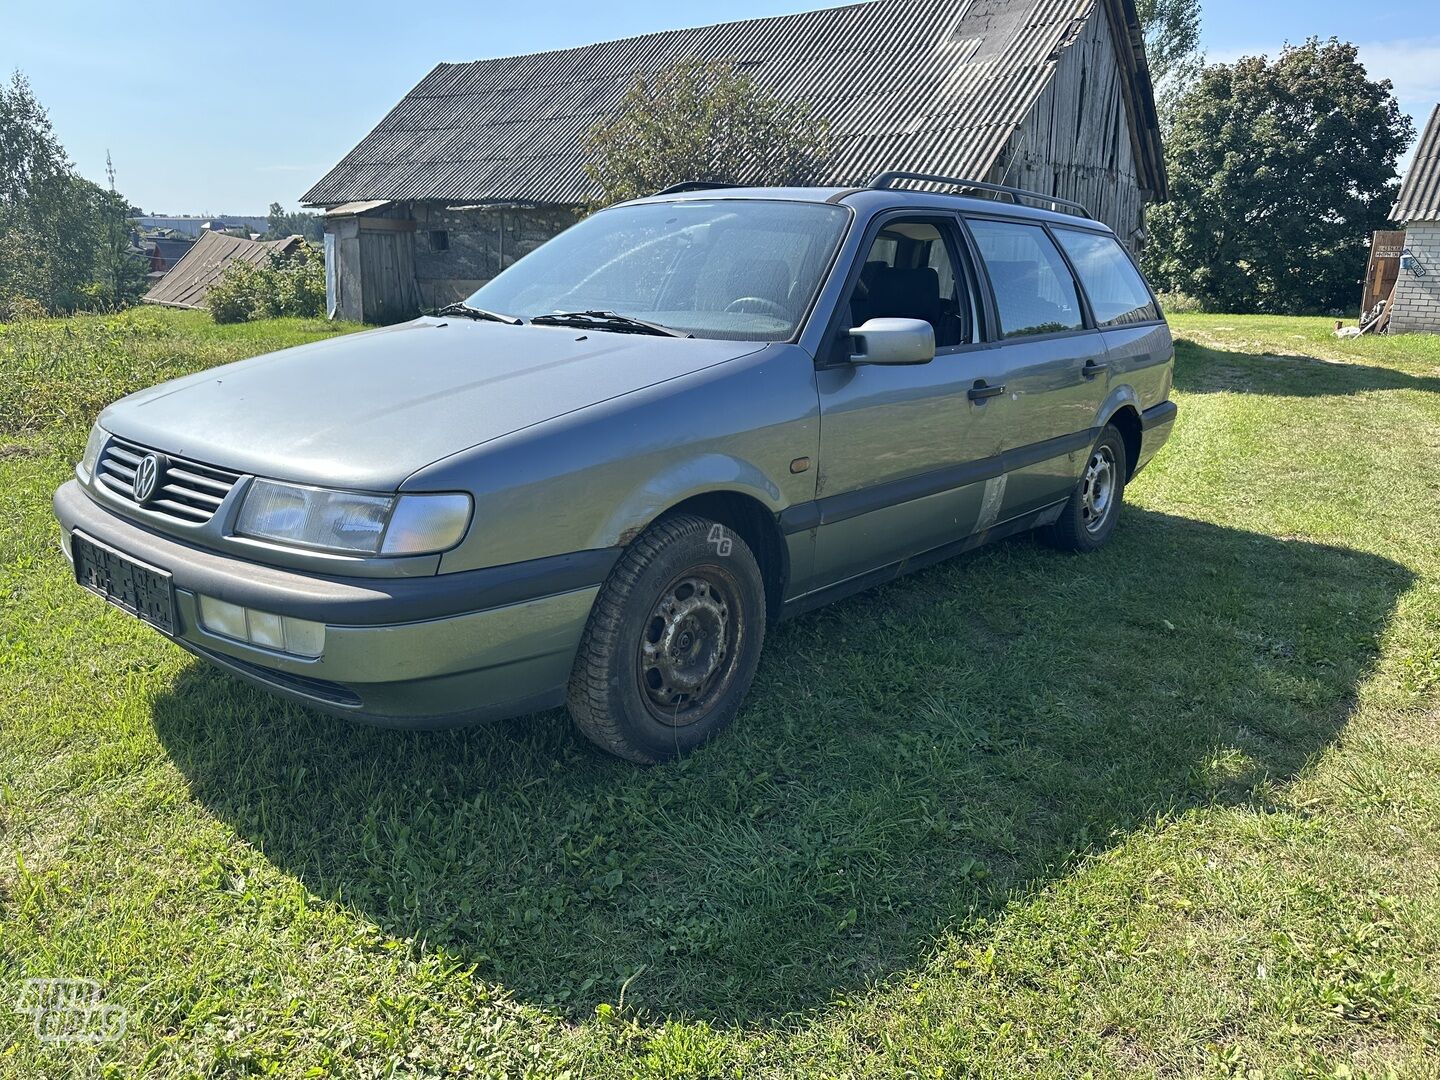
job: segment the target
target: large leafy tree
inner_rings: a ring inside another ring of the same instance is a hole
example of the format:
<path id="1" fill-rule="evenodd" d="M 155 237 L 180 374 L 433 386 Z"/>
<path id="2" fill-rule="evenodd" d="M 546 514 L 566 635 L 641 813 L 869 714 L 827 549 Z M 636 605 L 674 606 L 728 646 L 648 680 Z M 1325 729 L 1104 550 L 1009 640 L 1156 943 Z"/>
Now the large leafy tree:
<path id="1" fill-rule="evenodd" d="M 589 174 L 601 190 L 601 205 L 649 194 L 672 184 L 687 181 L 780 184 L 804 183 L 815 176 L 829 153 L 828 127 L 803 104 L 783 101 L 763 91 L 749 75 L 724 62 L 680 62 L 654 75 L 636 77 L 615 117 L 594 127 L 589 138 Z"/>
<path id="2" fill-rule="evenodd" d="M 1167 127 L 1179 96 L 1193 84 L 1203 66 L 1203 55 L 1200 48 L 1201 34 L 1201 0 L 1137 0 L 1137 11 L 1145 37 L 1146 54 L 1162 121 Z"/>
<path id="3" fill-rule="evenodd" d="M 1178 100 L 1167 144 L 1170 202 L 1153 208 L 1146 222 L 1152 237 L 1145 254 L 1146 268 L 1159 288 L 1190 294 L 1212 310 L 1294 313 L 1342 310 L 1354 305 L 1370 233 L 1383 225 L 1396 193 L 1397 161 L 1415 133 L 1412 122 L 1401 113 L 1389 80 L 1370 80 L 1352 44 L 1312 39 L 1299 46 L 1287 46 L 1273 62 L 1262 56 L 1205 68 L 1194 87 Z"/>
<path id="4" fill-rule="evenodd" d="M 119 194 L 79 177 L 54 133 L 46 112 L 35 98 L 27 80 L 17 71 L 7 85 L 0 85 L 0 252 L 0 319 L 31 312 L 63 312 L 85 307 L 113 307 L 132 301 L 143 281 L 143 270 L 129 252 L 128 204 Z"/>

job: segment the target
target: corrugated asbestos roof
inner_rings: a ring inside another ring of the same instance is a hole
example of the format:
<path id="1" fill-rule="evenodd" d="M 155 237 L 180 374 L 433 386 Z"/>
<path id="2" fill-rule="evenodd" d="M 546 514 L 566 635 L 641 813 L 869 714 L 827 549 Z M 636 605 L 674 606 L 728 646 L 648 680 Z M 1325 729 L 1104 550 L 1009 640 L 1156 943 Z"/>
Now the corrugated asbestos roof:
<path id="1" fill-rule="evenodd" d="M 889 167 L 983 178 L 1049 81 L 1060 52 L 1098 10 L 1111 18 L 1123 65 L 1135 76 L 1125 80 L 1133 123 L 1142 127 L 1136 142 L 1142 186 L 1164 193 L 1153 99 L 1133 0 L 876 0 L 828 10 L 657 33 L 568 50 L 437 66 L 369 134 L 302 198 L 306 204 L 325 205 L 364 200 L 530 201 L 571 205 L 585 203 L 598 193 L 585 172 L 585 142 L 593 124 L 616 111 L 636 74 L 653 73 L 680 60 L 729 60 L 752 75 L 761 87 L 785 99 L 804 101 L 829 122 L 836 149 L 823 183 L 854 185 Z"/>
<path id="2" fill-rule="evenodd" d="M 272 251 L 284 253 L 293 250 L 304 239 L 297 235 L 274 241 L 253 241 L 243 237 L 206 231 L 185 255 L 143 298 L 144 302 L 183 308 L 203 307 L 206 295 L 228 265 L 237 260 L 256 265 L 263 264 Z"/>
<path id="3" fill-rule="evenodd" d="M 1421 138 L 1415 159 L 1402 186 L 1397 202 L 1390 216 L 1393 221 L 1400 222 L 1440 220 L 1440 105 L 1437 105 Z"/>

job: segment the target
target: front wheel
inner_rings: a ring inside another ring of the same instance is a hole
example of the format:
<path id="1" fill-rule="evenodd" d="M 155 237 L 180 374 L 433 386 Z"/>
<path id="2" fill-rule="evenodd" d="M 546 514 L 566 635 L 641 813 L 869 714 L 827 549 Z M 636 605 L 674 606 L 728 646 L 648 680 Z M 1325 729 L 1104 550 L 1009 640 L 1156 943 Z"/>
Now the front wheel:
<path id="1" fill-rule="evenodd" d="M 1093 552 L 1105 544 L 1116 526 L 1123 501 L 1128 465 L 1124 438 L 1116 427 L 1110 425 L 1105 427 L 1089 454 L 1084 470 L 1059 519 L 1041 532 L 1042 539 L 1056 548 L 1083 553 Z"/>
<path id="2" fill-rule="evenodd" d="M 706 741 L 732 721 L 755 674 L 765 634 L 765 585 L 755 557 L 739 535 L 716 522 L 684 513 L 658 521 L 636 539 L 618 561 L 598 595 L 577 656 L 568 691 L 568 708 L 580 732 L 607 752 L 635 762 L 652 763 L 678 758 Z"/>

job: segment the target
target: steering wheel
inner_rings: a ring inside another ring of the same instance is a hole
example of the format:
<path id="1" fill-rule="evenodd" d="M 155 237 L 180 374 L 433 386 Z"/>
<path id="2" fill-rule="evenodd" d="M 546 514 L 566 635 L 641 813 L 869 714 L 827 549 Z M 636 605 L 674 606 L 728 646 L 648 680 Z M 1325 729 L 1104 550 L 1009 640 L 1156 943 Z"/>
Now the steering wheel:
<path id="1" fill-rule="evenodd" d="M 768 309 L 768 313 L 781 320 L 789 320 L 790 312 L 778 302 L 762 297 L 748 296 L 738 298 L 730 302 L 724 309 L 725 313 L 741 313 L 743 305 L 758 305 L 764 309 Z"/>

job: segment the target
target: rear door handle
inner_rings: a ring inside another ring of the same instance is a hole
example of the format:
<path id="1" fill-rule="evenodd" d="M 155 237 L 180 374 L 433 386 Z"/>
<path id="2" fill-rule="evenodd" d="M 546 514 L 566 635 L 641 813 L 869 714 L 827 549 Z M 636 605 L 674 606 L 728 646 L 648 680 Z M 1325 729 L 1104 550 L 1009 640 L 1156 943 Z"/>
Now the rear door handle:
<path id="1" fill-rule="evenodd" d="M 1003 395 L 1006 391 L 1006 385 L 989 386 L 981 379 L 969 390 L 967 395 L 970 401 L 975 402 L 983 401 Z"/>
<path id="2" fill-rule="evenodd" d="M 1107 363 L 1100 363 L 1092 359 L 1087 360 L 1082 370 L 1082 375 L 1088 379 L 1092 379 L 1107 371 L 1110 365 Z"/>

